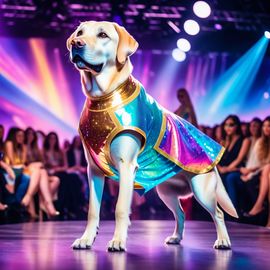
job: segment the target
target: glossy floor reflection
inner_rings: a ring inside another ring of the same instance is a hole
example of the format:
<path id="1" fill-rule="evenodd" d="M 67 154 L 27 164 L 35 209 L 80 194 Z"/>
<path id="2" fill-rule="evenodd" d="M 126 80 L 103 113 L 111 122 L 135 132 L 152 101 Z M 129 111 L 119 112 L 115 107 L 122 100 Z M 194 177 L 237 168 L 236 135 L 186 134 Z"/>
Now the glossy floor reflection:
<path id="1" fill-rule="evenodd" d="M 133 221 L 129 234 L 128 249 L 127 253 L 107 253 L 106 248 L 107 243 L 112 237 L 114 225 L 113 221 L 101 221 L 100 231 L 92 250 L 72 250 L 70 246 L 74 239 L 80 236 L 84 229 L 85 222 L 53 222 L 0 225 L 0 269 L 21 269 L 81 269 L 88 270 L 101 269 L 112 270 L 134 269 L 138 270 L 167 269 L 211 269 L 215 270 L 224 269 L 270 269 L 270 230 L 262 227 L 232 223 L 228 223 L 229 230 L 233 246 L 233 251 L 220 251 L 211 249 L 216 236 L 213 222 L 187 221 L 184 239 L 181 246 L 167 246 L 163 244 L 164 239 L 173 231 L 173 221 L 166 221 Z"/>

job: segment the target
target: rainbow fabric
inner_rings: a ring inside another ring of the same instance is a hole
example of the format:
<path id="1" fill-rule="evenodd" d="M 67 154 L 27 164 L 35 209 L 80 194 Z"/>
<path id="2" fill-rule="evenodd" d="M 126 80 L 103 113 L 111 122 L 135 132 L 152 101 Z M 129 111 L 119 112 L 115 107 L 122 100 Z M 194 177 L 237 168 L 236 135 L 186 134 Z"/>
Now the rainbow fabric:
<path id="1" fill-rule="evenodd" d="M 129 77 L 129 79 L 110 94 L 98 99 L 87 99 L 81 116 L 79 127 L 79 131 L 86 147 L 98 167 L 103 171 L 105 175 L 116 181 L 119 181 L 119 174 L 112 161 L 110 155 L 110 144 L 115 136 L 121 132 L 131 130 L 140 134 L 144 139 L 139 155 L 137 160 L 139 167 L 136 173 L 135 183 L 135 187 L 141 195 L 144 193 L 183 170 L 199 174 L 208 172 L 218 163 L 225 149 L 185 120 L 161 107 L 153 98 L 146 93 L 144 87 L 137 81 L 133 77 Z"/>

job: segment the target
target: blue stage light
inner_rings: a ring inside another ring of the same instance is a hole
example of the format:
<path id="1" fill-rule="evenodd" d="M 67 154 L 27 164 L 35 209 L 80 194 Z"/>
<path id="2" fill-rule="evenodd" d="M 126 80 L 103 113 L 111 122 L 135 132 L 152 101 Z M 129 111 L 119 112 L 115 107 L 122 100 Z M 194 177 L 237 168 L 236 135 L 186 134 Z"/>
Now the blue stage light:
<path id="1" fill-rule="evenodd" d="M 247 100 L 250 90 L 252 86 L 262 62 L 270 39 L 263 37 L 250 49 L 235 63 L 218 79 L 203 101 L 205 107 L 209 108 L 207 114 L 203 116 L 203 122 L 213 122 L 214 118 L 218 122 L 222 121 L 229 113 L 238 114 L 253 101 Z"/>
<path id="2" fill-rule="evenodd" d="M 268 39 L 270 39 L 270 32 L 269 31 L 265 31 L 264 34 L 264 36 Z"/>

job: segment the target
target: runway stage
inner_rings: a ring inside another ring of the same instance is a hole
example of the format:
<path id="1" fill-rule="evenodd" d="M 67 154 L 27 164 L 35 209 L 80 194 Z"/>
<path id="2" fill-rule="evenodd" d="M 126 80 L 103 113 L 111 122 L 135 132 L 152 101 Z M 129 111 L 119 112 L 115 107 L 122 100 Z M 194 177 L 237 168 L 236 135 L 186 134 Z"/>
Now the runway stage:
<path id="1" fill-rule="evenodd" d="M 164 239 L 173 231 L 173 221 L 166 221 L 133 221 L 129 233 L 128 249 L 127 253 L 110 253 L 106 251 L 106 246 L 113 234 L 113 221 L 102 221 L 98 236 L 92 250 L 72 250 L 70 246 L 74 239 L 80 236 L 84 229 L 85 221 L 65 222 L 52 222 L 0 225 L 0 270 L 13 269 L 27 270 L 36 269 L 91 269 L 119 270 L 128 269 L 145 270 L 172 269 L 210 269 L 214 270 L 225 269 L 270 269 L 270 230 L 262 227 L 232 223 L 228 223 L 229 230 L 233 246 L 233 251 L 220 251 L 211 249 L 216 236 L 214 226 L 212 222 L 187 221 L 184 239 L 181 246 L 167 246 L 163 244 Z"/>

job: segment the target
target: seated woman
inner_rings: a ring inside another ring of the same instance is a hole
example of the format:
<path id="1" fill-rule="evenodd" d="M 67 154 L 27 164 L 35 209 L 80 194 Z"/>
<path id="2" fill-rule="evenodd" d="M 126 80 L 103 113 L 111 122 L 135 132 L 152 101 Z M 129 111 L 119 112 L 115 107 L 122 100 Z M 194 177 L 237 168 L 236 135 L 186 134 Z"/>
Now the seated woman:
<path id="1" fill-rule="evenodd" d="M 43 155 L 45 167 L 47 171 L 50 176 L 55 176 L 59 177 L 60 181 L 58 196 L 58 207 L 60 211 L 64 218 L 66 214 L 68 218 L 75 219 L 79 216 L 80 210 L 83 206 L 82 204 L 83 198 L 79 186 L 81 182 L 77 174 L 68 171 L 68 168 L 66 156 L 60 148 L 58 136 L 55 132 L 50 132 L 46 137 L 44 142 Z"/>
<path id="2" fill-rule="evenodd" d="M 7 209 L 8 207 L 8 205 L 4 203 L 3 202 L 3 196 L 4 182 L 5 180 L 2 174 L 0 172 L 0 211 L 3 211 Z"/>
<path id="3" fill-rule="evenodd" d="M 7 172 L 8 176 L 13 180 L 15 180 L 15 175 L 13 171 L 8 167 L 6 167 L 7 165 L 2 160 L 3 156 L 3 152 L 0 152 L 0 211 L 2 211 L 6 210 L 8 206 L 4 202 L 4 193 L 6 182 L 4 176 L 4 172 L 6 172 L 5 168 L 8 169 L 9 172 Z M 4 170 L 3 172 L 1 169 L 1 167 Z"/>
<path id="4" fill-rule="evenodd" d="M 262 129 L 262 136 L 257 141 L 254 147 L 252 154 L 252 161 L 249 163 L 247 168 L 242 168 L 241 171 L 242 175 L 241 177 L 243 181 L 246 181 L 249 186 L 248 191 L 252 190 L 254 194 L 254 189 L 256 184 L 256 180 L 259 178 L 259 194 L 255 203 L 251 210 L 249 212 L 247 216 L 255 216 L 259 214 L 263 209 L 263 204 L 267 196 L 270 201 L 270 139 L 270 116 L 267 116 L 263 122 Z M 268 214 L 268 218 L 267 227 L 270 227 L 270 214 Z M 257 178 L 258 172 L 261 172 L 260 177 Z"/>
<path id="5" fill-rule="evenodd" d="M 215 125 L 213 128 L 213 138 L 216 142 L 220 143 L 225 140 L 224 139 L 222 136 L 223 136 L 222 131 L 222 126 L 220 125 Z"/>
<path id="6" fill-rule="evenodd" d="M 0 210 L 3 210 L 7 207 L 4 207 L 2 203 L 1 203 L 3 199 L 3 192 L 5 188 L 6 188 L 10 189 L 10 192 L 14 193 L 15 175 L 12 169 L 3 161 L 4 157 L 4 126 L 2 125 L 0 125 L 0 166 L 1 182 L 1 186 L 0 190 L 1 194 L 0 199 Z M 8 179 L 10 183 L 7 183 L 6 178 Z"/>
<path id="7" fill-rule="evenodd" d="M 57 212 L 53 204 L 53 198 L 56 197 L 59 184 L 60 181 L 58 177 L 54 176 L 48 176 L 47 172 L 44 167 L 42 159 L 42 155 L 40 150 L 37 144 L 37 136 L 35 132 L 32 128 L 27 128 L 25 131 L 26 158 L 26 160 L 28 167 L 31 172 L 36 171 L 39 173 L 39 182 L 38 189 L 40 192 L 40 209 L 47 213 L 49 218 L 59 215 L 59 212 Z"/>
<path id="8" fill-rule="evenodd" d="M 218 166 L 217 166 L 220 173 L 225 187 L 233 203 L 237 210 L 238 210 L 239 197 L 237 195 L 237 189 L 241 187 L 236 186 L 242 181 L 236 182 L 231 178 L 235 178 L 235 173 L 240 177 L 239 171 L 234 172 L 236 168 L 240 168 L 242 165 L 243 167 L 245 155 L 241 155 L 239 159 L 239 154 L 241 151 L 244 152 L 243 148 L 248 148 L 247 142 L 243 143 L 244 139 L 242 135 L 240 119 L 235 115 L 229 115 L 224 121 L 222 125 L 223 138 L 226 138 L 221 143 L 226 149 L 226 150 Z M 229 166 L 234 163 L 233 167 Z"/>
<path id="9" fill-rule="evenodd" d="M 72 143 L 66 152 L 67 161 L 68 165 L 68 172 L 72 173 L 76 173 L 79 177 L 81 181 L 81 185 L 82 191 L 85 196 L 86 202 L 88 202 L 89 196 L 89 191 L 87 179 L 87 163 L 84 154 L 84 152 L 81 140 L 79 136 L 75 136 L 72 142 Z"/>
<path id="10" fill-rule="evenodd" d="M 246 202 L 248 199 L 242 191 L 244 187 L 241 179 L 240 178 L 239 166 L 246 160 L 248 160 L 246 167 L 250 167 L 250 163 L 252 159 L 253 154 L 251 154 L 253 150 L 255 144 L 261 134 L 261 129 L 262 123 L 260 119 L 254 118 L 251 122 L 249 126 L 249 130 L 250 136 L 244 139 L 241 147 L 236 159 L 227 166 L 222 167 L 221 170 L 223 173 L 227 173 L 227 179 L 226 177 L 228 191 L 232 198 L 236 198 L 238 193 L 238 203 L 242 211 L 246 210 L 247 203 Z M 241 167 L 242 170 L 245 167 Z M 236 203 L 236 201 L 233 202 Z"/>
<path id="11" fill-rule="evenodd" d="M 31 197 L 33 188 L 29 183 L 30 179 L 26 173 L 25 167 L 26 153 L 26 149 L 24 143 L 24 132 L 18 128 L 14 127 L 9 130 L 6 141 L 4 147 L 4 156 L 3 161 L 1 164 L 2 168 L 6 171 L 5 177 L 6 181 L 6 187 L 8 191 L 5 199 L 7 204 L 20 203 L 26 206 L 25 203 L 27 196 Z M 11 196 L 13 192 L 15 196 Z M 10 170 L 11 167 L 12 173 Z M 31 189 L 28 188 L 31 186 Z M 13 178 L 15 181 L 13 182 Z"/>

